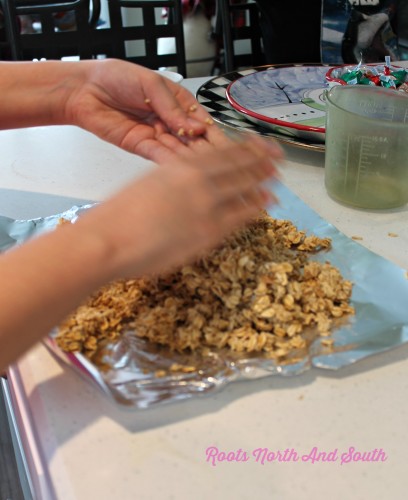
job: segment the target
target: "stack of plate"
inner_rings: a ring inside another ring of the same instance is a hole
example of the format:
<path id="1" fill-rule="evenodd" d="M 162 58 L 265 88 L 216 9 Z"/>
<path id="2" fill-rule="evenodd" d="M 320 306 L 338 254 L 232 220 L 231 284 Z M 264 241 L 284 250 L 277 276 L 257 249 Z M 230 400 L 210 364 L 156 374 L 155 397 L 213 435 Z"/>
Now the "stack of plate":
<path id="1" fill-rule="evenodd" d="M 200 87 L 197 93 L 197 99 L 207 110 L 216 122 L 240 131 L 244 130 L 266 136 L 274 137 L 282 142 L 317 150 L 324 151 L 325 129 L 325 112 L 324 93 L 328 86 L 326 79 L 327 65 L 285 65 L 265 66 L 232 72 L 213 78 Z"/>

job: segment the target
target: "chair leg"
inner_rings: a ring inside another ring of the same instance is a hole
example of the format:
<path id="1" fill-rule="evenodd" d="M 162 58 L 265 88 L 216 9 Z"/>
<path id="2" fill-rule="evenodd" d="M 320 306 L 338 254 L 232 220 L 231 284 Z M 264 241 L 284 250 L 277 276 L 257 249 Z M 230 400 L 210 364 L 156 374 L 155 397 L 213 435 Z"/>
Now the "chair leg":
<path id="1" fill-rule="evenodd" d="M 232 35 L 231 28 L 231 16 L 229 6 L 229 0 L 217 0 L 217 14 L 221 19 L 221 24 L 223 35 L 224 57 L 224 69 L 227 73 L 233 71 L 234 67 L 234 51 Z"/>

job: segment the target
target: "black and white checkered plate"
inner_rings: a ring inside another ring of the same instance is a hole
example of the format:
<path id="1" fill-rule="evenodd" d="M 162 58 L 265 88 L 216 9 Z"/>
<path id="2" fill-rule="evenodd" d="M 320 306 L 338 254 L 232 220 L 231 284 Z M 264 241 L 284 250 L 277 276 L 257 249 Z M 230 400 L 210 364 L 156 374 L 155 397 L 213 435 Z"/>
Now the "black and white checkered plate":
<path id="1" fill-rule="evenodd" d="M 234 129 L 241 132 L 245 131 L 268 137 L 272 137 L 283 143 L 318 151 L 324 151 L 325 147 L 323 143 L 315 143 L 295 137 L 288 136 L 278 133 L 247 120 L 240 114 L 233 109 L 226 98 L 226 90 L 230 83 L 243 76 L 260 71 L 265 71 L 266 69 L 274 66 L 269 65 L 231 72 L 215 77 L 208 81 L 199 88 L 196 95 L 198 101 L 209 113 L 214 121 L 225 127 Z"/>

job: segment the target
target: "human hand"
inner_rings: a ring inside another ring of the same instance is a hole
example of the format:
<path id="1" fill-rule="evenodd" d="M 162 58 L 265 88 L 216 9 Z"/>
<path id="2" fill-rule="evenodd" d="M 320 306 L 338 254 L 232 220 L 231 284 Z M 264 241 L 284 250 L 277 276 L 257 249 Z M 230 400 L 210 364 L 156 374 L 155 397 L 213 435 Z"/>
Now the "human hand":
<path id="1" fill-rule="evenodd" d="M 277 200 L 261 185 L 268 179 L 276 175 L 275 163 L 283 158 L 279 148 L 258 138 L 247 138 L 239 142 L 228 141 L 217 149 L 204 140 L 195 150 L 191 150 L 182 157 L 169 161 L 127 187 L 113 198 L 83 216 L 76 225 L 106 243 L 109 248 L 109 259 L 103 270 L 108 273 L 107 279 L 145 275 L 163 272 L 191 261 L 217 245 L 231 232 L 254 216 L 267 204 Z"/>
<path id="2" fill-rule="evenodd" d="M 191 93 L 179 85 L 146 68 L 127 62 L 116 60 L 81 61 L 82 67 L 86 69 L 82 84 L 73 86 L 70 96 L 66 103 L 67 120 L 128 151 L 160 163 L 188 148 L 188 140 L 205 134 L 212 120 L 208 114 L 197 102 Z"/>
<path id="3" fill-rule="evenodd" d="M 264 181 L 275 176 L 275 162 L 282 158 L 280 150 L 256 137 L 237 142 L 225 140 L 218 146 L 201 139 L 179 159 L 175 157 L 135 181 L 109 200 L 88 211 L 74 224 L 64 224 L 58 229 L 31 240 L 0 257 L 0 271 L 3 285 L 0 289 L 0 302 L 6 306 L 0 309 L 0 370 L 14 361 L 102 285 L 119 278 L 131 278 L 162 273 L 194 260 L 213 248 L 235 229 L 257 215 L 259 210 L 275 198 L 263 186 Z"/>

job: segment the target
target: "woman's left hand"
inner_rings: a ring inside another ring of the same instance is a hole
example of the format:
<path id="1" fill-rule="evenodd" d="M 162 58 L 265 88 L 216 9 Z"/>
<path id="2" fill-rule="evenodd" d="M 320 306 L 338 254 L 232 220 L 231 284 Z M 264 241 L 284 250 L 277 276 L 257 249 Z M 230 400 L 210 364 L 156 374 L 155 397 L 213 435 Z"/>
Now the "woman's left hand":
<path id="1" fill-rule="evenodd" d="M 67 121 L 79 126 L 128 151 L 160 163 L 175 154 L 181 154 L 196 137 L 203 137 L 211 142 L 206 133 L 212 121 L 209 115 L 197 102 L 193 95 L 181 86 L 151 70 L 132 63 L 116 60 L 80 62 L 87 65 L 85 81 L 71 92 L 66 103 Z M 217 141 L 221 140 L 222 131 L 212 131 L 210 137 L 215 137 Z"/>

